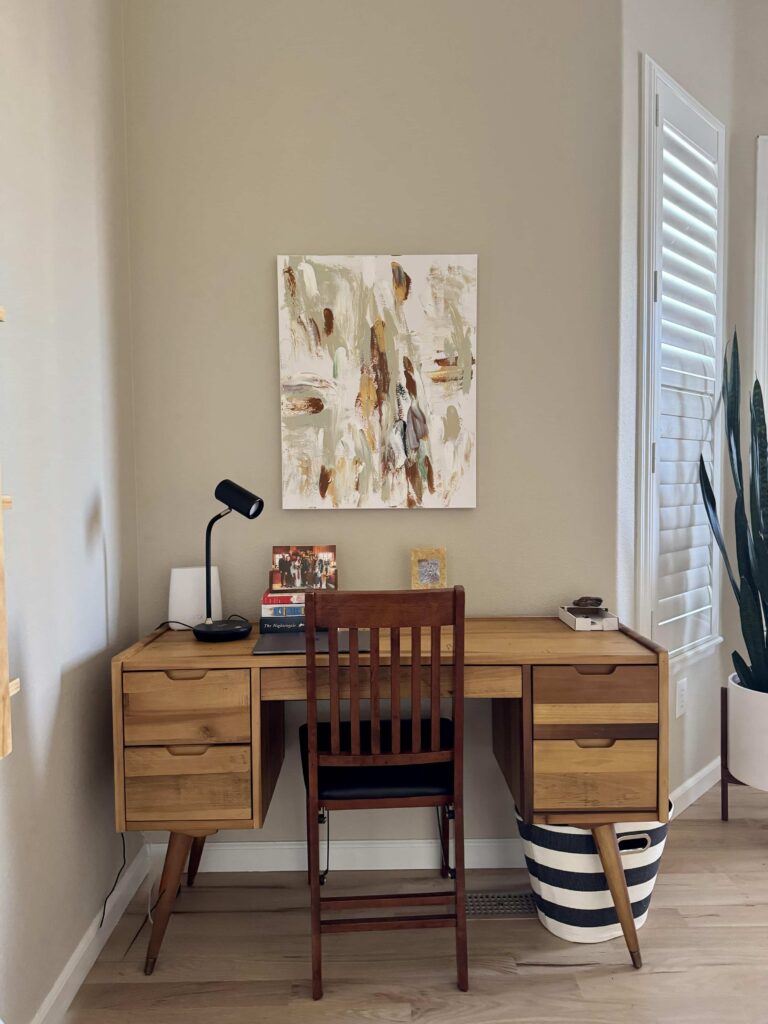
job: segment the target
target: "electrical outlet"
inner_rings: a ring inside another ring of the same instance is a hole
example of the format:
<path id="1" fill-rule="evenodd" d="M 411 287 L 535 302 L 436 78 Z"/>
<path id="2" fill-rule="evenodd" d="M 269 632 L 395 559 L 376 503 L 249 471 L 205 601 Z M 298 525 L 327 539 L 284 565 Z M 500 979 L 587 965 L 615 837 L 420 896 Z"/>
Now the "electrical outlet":
<path id="1" fill-rule="evenodd" d="M 684 677 L 677 680 L 676 689 L 676 717 L 678 718 L 684 715 L 687 709 L 687 678 Z"/>

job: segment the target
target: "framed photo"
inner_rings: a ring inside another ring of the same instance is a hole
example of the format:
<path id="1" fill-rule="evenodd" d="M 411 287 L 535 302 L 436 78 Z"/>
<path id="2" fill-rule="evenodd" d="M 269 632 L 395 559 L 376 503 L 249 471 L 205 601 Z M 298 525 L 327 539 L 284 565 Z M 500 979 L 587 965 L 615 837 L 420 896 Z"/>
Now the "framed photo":
<path id="1" fill-rule="evenodd" d="M 338 589 L 338 581 L 335 545 L 291 546 L 273 546 L 270 579 L 270 590 L 305 591 L 311 589 Z"/>
<path id="2" fill-rule="evenodd" d="M 411 552 L 411 589 L 438 589 L 447 587 L 447 571 L 446 552 L 445 548 L 413 548 Z"/>

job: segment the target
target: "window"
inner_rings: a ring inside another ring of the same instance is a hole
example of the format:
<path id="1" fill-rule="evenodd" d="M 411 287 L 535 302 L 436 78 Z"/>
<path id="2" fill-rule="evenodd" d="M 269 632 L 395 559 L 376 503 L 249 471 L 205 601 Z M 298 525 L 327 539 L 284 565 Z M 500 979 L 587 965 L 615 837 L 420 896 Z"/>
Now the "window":
<path id="1" fill-rule="evenodd" d="M 647 58 L 645 65 L 643 334 L 639 474 L 638 608 L 653 638 L 676 654 L 713 640 L 718 634 L 719 569 L 698 484 L 698 461 L 701 453 L 719 487 L 719 439 L 716 412 L 722 352 L 722 310 L 724 230 L 724 127 Z"/>

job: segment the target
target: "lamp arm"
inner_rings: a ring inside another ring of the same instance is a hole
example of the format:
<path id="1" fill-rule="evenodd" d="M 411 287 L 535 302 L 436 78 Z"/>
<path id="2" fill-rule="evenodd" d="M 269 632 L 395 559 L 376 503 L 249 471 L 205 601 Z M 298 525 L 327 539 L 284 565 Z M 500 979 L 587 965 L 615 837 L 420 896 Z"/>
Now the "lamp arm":
<path id="1" fill-rule="evenodd" d="M 233 509 L 228 508 L 211 518 L 206 528 L 205 547 L 206 589 L 206 623 L 212 623 L 211 579 L 211 541 L 212 529 L 216 522 L 229 514 Z"/>

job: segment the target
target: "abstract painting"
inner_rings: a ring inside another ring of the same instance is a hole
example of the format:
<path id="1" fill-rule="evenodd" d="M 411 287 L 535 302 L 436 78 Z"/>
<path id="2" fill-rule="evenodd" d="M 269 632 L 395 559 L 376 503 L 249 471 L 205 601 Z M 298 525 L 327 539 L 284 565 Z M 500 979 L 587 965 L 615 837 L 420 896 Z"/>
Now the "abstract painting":
<path id="1" fill-rule="evenodd" d="M 283 507 L 287 509 L 404 508 L 467 508 L 476 506 L 476 382 L 477 257 L 473 255 L 327 256 L 295 255 L 278 257 L 279 343 L 280 347 Z"/>

